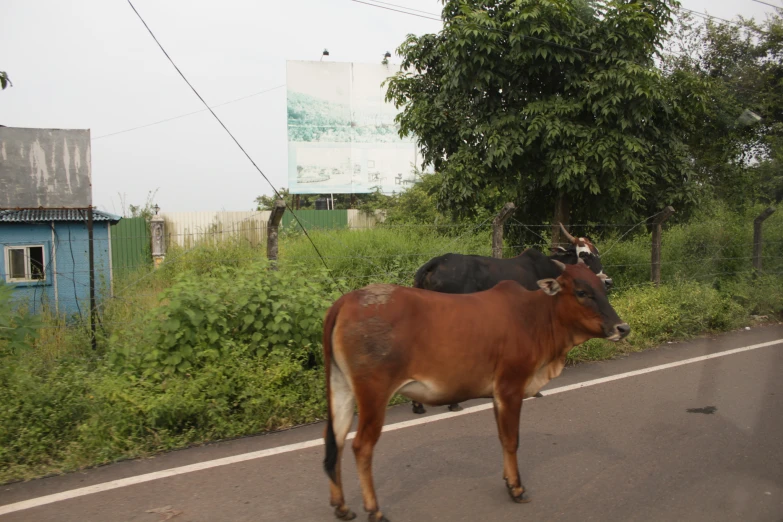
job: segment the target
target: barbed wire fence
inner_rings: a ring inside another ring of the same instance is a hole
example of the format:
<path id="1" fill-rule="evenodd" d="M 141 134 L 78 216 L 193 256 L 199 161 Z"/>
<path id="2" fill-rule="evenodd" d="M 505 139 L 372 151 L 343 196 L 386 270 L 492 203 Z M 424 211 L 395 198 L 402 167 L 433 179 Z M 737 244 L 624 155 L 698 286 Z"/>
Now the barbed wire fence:
<path id="1" fill-rule="evenodd" d="M 324 260 L 342 292 L 379 282 L 411 286 L 415 272 L 430 259 L 449 253 L 509 258 L 518 255 L 527 248 L 550 249 L 552 223 L 525 223 L 505 207 L 498 215 L 478 223 L 410 224 L 379 223 L 345 230 L 319 229 L 316 223 L 305 223 L 322 252 L 320 256 L 310 251 L 292 227 L 265 236 L 279 242 L 277 258 L 269 260 L 281 270 L 291 265 L 312 269 L 314 276 Z M 737 224 L 730 229 L 709 229 L 709 223 L 688 229 L 675 227 L 664 235 L 654 234 L 660 212 L 634 223 L 580 223 L 567 225 L 569 231 L 575 238 L 590 234 L 601 255 L 604 272 L 615 281 L 612 292 L 617 293 L 635 288 L 692 281 L 705 282 L 734 279 L 762 274 L 777 276 L 783 274 L 783 227 L 776 223 L 769 238 L 763 238 L 762 223 L 773 213 L 767 209 L 753 223 Z M 137 265 L 125 265 L 122 277 L 113 277 L 110 250 L 111 239 L 103 237 L 92 238 L 96 256 L 95 268 L 99 299 L 98 327 L 108 329 L 138 318 L 140 313 L 160 303 L 161 292 L 171 286 L 178 273 L 190 270 L 205 274 L 220 266 L 239 267 L 268 257 L 256 231 L 248 236 L 246 227 L 237 227 L 230 233 L 223 229 L 167 234 L 168 251 L 164 262 L 155 269 L 150 259 Z M 15 269 L 10 265 L 9 250 L 23 249 L 32 245 L 18 242 L 0 243 L 6 257 L 1 278 L 8 283 L 16 284 L 25 306 L 32 312 L 47 311 L 64 319 L 43 326 L 47 328 L 81 328 L 88 321 L 89 273 L 86 257 L 88 238 L 59 238 L 41 258 L 43 264 L 35 269 L 36 256 L 27 254 L 24 269 L 26 280 L 19 281 L 19 265 Z M 73 259 L 68 265 L 57 264 L 57 251 Z M 515 230 L 524 230 L 531 240 L 517 243 Z M 115 312 L 118 306 L 125 309 L 125 315 Z M 370 229 L 375 237 L 371 242 L 367 240 Z M 510 239 L 504 241 L 504 231 L 509 232 Z M 128 242 L 141 238 L 125 237 Z"/>

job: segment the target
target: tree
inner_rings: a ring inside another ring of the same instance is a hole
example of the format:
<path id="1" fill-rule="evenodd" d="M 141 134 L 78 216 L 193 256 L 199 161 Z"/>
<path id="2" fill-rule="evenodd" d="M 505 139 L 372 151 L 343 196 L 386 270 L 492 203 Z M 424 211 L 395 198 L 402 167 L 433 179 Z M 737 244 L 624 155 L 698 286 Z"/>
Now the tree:
<path id="1" fill-rule="evenodd" d="M 386 214 L 385 223 L 393 225 L 401 224 L 434 225 L 450 223 L 449 217 L 438 211 L 434 195 L 436 194 L 439 188 L 439 181 L 437 176 L 433 174 L 421 174 L 418 182 L 412 186 L 389 200 L 385 206 Z"/>
<path id="2" fill-rule="evenodd" d="M 14 86 L 13 85 L 9 78 L 7 73 L 4 71 L 0 71 L 0 90 L 3 90 L 10 86 Z"/>
<path id="3" fill-rule="evenodd" d="M 404 70 L 388 81 L 387 99 L 403 109 L 397 117 L 401 135 L 416 135 L 426 165 L 433 164 L 440 177 L 439 206 L 461 213 L 475 213 L 481 208 L 496 210 L 504 200 L 514 201 L 527 222 L 541 222 L 554 218 L 567 223 L 570 215 L 581 220 L 610 219 L 632 221 L 660 210 L 665 204 L 674 204 L 679 210 L 697 200 L 683 135 L 693 126 L 688 115 L 703 102 L 700 88 L 688 93 L 687 104 L 654 62 L 671 22 L 671 0 L 593 2 L 565 0 L 446 0 L 443 9 L 444 28 L 439 34 L 410 35 L 398 50 Z"/>
<path id="4" fill-rule="evenodd" d="M 783 20 L 778 14 L 770 16 L 761 27 L 751 20 L 739 19 L 732 24 L 712 22 L 696 23 L 686 15 L 678 16 L 676 47 L 677 54 L 664 60 L 664 68 L 671 77 L 678 77 L 682 85 L 695 81 L 708 85 L 710 93 L 704 115 L 697 123 L 695 131 L 687 139 L 701 185 L 712 189 L 713 195 L 735 206 L 761 201 L 767 203 L 783 201 L 783 175 L 780 170 L 783 157 Z"/>

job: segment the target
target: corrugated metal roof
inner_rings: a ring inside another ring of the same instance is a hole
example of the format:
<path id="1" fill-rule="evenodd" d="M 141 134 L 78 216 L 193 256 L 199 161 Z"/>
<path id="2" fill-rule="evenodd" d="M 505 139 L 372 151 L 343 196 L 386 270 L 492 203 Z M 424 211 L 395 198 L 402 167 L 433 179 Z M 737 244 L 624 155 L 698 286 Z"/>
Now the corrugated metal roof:
<path id="1" fill-rule="evenodd" d="M 87 212 L 76 209 L 34 209 L 32 210 L 0 210 L 0 222 L 38 222 L 61 221 L 76 221 L 81 222 L 87 219 Z M 98 210 L 93 210 L 93 221 L 109 221 L 114 222 L 119 221 L 122 217 Z"/>

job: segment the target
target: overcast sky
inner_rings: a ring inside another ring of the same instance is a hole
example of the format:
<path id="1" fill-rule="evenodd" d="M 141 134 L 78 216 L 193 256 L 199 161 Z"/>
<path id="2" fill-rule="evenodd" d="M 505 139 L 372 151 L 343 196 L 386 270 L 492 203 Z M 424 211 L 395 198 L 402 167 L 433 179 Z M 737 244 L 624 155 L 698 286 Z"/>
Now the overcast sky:
<path id="1" fill-rule="evenodd" d="M 0 124 L 7 126 L 92 129 L 93 203 L 102 210 L 122 214 L 121 193 L 127 203 L 140 204 L 149 191 L 158 190 L 156 201 L 164 211 L 253 210 L 256 195 L 271 193 L 271 189 L 207 111 L 132 131 L 103 136 L 203 109 L 202 105 L 164 57 L 125 0 L 0 0 L 0 69 L 8 72 L 14 86 L 0 93 Z M 136 7 L 173 59 L 211 106 L 269 90 L 215 110 L 278 189 L 287 185 L 285 60 L 319 60 L 323 49 L 329 48 L 331 61 L 380 62 L 385 51 L 393 52 L 409 33 L 421 34 L 440 30 L 439 22 L 369 6 L 349 0 L 133 0 Z M 741 15 L 761 19 L 774 9 L 751 0 L 683 0 L 683 7 L 725 18 Z M 435 0 L 383 0 L 438 14 L 442 4 Z"/>

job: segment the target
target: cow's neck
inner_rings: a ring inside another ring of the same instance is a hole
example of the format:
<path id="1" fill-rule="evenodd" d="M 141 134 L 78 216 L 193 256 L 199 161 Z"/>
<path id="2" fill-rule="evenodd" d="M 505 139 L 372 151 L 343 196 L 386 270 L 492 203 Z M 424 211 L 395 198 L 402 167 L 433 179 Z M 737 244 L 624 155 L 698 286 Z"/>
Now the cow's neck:
<path id="1" fill-rule="evenodd" d="M 549 296 L 538 290 L 531 297 L 527 313 L 533 317 L 532 321 L 526 323 L 522 328 L 534 328 L 531 332 L 535 339 L 541 339 L 541 347 L 547 350 L 547 362 L 563 357 L 576 345 L 585 340 L 578 340 L 580 336 L 570 331 L 563 319 L 563 314 L 558 305 L 560 301 L 559 296 Z"/>

